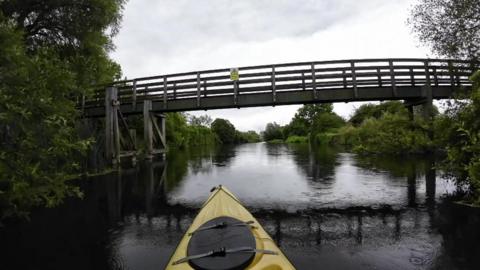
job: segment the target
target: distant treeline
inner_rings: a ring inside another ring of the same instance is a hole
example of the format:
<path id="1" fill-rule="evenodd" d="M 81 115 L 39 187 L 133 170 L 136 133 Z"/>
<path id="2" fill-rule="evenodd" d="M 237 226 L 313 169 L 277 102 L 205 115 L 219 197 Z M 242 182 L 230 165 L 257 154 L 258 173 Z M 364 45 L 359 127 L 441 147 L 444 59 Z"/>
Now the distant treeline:
<path id="1" fill-rule="evenodd" d="M 260 135 L 254 131 L 243 132 L 236 129 L 234 125 L 225 119 L 218 118 L 212 121 L 211 117 L 207 115 L 197 117 L 197 116 L 181 113 L 168 113 L 166 119 L 167 142 L 169 147 L 182 148 L 192 146 L 218 144 L 233 144 L 259 142 L 260 140 Z"/>

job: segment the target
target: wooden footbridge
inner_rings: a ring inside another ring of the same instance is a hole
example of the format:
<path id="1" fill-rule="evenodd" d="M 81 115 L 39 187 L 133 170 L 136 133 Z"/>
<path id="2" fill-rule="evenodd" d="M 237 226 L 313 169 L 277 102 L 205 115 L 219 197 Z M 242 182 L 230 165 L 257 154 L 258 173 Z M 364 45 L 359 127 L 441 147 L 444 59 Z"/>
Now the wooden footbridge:
<path id="1" fill-rule="evenodd" d="M 107 155 L 113 158 L 122 156 L 119 151 L 109 149 L 118 149 L 122 137 L 118 135 L 121 126 L 127 128 L 124 115 L 143 114 L 145 121 L 145 139 L 150 153 L 154 153 L 153 141 L 157 141 L 161 153 L 165 147 L 164 124 L 162 114 L 168 112 L 285 105 L 296 104 L 343 102 L 397 100 L 404 100 L 407 107 L 422 105 L 430 108 L 433 99 L 450 99 L 455 89 L 462 88 L 469 90 L 472 84 L 468 77 L 479 67 L 479 63 L 458 60 L 432 59 L 362 59 L 313 62 L 306 62 L 219 69 L 153 76 L 115 82 L 98 90 L 91 96 L 82 99 L 81 106 L 85 117 L 106 117 L 107 128 Z M 134 136 L 128 135 L 130 141 Z M 159 116 L 160 122 L 155 120 Z"/>

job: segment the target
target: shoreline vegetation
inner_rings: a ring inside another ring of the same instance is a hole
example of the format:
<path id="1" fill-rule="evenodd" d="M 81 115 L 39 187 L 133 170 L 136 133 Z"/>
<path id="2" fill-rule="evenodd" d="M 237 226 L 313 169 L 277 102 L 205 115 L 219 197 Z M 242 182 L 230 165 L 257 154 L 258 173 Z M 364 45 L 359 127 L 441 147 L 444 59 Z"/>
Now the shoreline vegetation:
<path id="1" fill-rule="evenodd" d="M 166 121 L 167 139 L 167 143 L 170 149 L 183 149 L 189 147 L 204 145 L 225 144 L 229 144 L 252 143 L 261 141 L 260 135 L 254 131 L 243 132 L 236 129 L 234 125 L 228 120 L 219 118 L 212 120 L 209 115 L 196 116 L 177 112 L 175 113 L 167 113 Z"/>
<path id="2" fill-rule="evenodd" d="M 263 139 L 268 143 L 309 143 L 313 145 L 325 145 L 340 146 L 349 151 L 362 155 L 413 155 L 434 153 L 443 158 L 437 166 L 444 171 L 444 175 L 454 180 L 458 187 L 468 187 L 461 201 L 472 205 L 480 206 L 480 117 L 480 70 L 470 77 L 474 85 L 472 92 L 466 95 L 460 91 L 456 99 L 448 101 L 445 111 L 441 113 L 434 107 L 430 118 L 423 117 L 424 113 L 421 108 L 415 108 L 412 116 L 400 101 L 388 101 L 377 104 L 365 104 L 356 109 L 348 120 L 343 119 L 334 112 L 332 104 L 323 104 L 305 105 L 299 109 L 288 125 L 281 126 L 276 123 L 268 123 L 262 133 Z"/>

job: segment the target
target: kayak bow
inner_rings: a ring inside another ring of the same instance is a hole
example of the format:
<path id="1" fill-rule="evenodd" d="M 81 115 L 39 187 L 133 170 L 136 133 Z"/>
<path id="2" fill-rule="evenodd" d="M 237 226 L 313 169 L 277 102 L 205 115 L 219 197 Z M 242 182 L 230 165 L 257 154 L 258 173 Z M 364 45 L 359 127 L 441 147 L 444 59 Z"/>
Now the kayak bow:
<path id="1" fill-rule="evenodd" d="M 204 204 L 189 228 L 179 243 L 166 268 L 168 270 L 188 270 L 192 269 L 219 270 L 238 270 L 242 269 L 261 270 L 286 270 L 295 269 L 294 267 L 258 222 L 230 191 L 221 185 L 212 189 L 212 193 Z"/>

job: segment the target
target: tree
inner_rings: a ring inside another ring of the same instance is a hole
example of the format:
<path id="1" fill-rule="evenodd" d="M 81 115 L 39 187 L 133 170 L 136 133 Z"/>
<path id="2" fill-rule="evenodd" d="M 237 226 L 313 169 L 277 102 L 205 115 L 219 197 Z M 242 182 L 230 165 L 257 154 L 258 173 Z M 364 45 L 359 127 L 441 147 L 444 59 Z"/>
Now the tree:
<path id="1" fill-rule="evenodd" d="M 412 10 L 408 22 L 420 40 L 422 42 L 430 46 L 433 52 L 441 56 L 467 59 L 468 60 L 480 60 L 480 6 L 477 0 L 421 0 Z"/>
<path id="2" fill-rule="evenodd" d="M 75 98 L 85 93 L 93 84 L 110 82 L 121 75 L 119 66 L 109 58 L 108 53 L 112 48 L 111 38 L 118 30 L 123 1 L 115 0 L 52 1 L 32 0 L 2 1 L 0 5 L 0 201 L 0 218 L 25 214 L 34 206 L 56 206 L 68 195 L 82 195 L 77 188 L 69 183 L 69 179 L 81 172 L 81 161 L 92 140 L 78 137 L 77 126 L 80 115 L 76 108 Z"/>
<path id="3" fill-rule="evenodd" d="M 334 113 L 321 113 L 314 118 L 314 122 L 313 122 L 311 130 L 312 134 L 316 133 L 317 134 L 319 133 L 323 133 L 331 131 L 332 129 L 336 129 L 341 127 L 345 125 L 345 120 L 341 117 Z"/>
<path id="4" fill-rule="evenodd" d="M 298 120 L 303 122 L 307 128 L 310 128 L 312 125 L 316 116 L 323 113 L 332 113 L 333 111 L 333 105 L 330 103 L 326 103 L 322 104 L 310 104 L 302 106 L 297 112 L 294 117 L 294 119 L 298 119 Z"/>
<path id="5" fill-rule="evenodd" d="M 471 78 L 474 83 L 471 97 L 471 101 L 458 107 L 449 108 L 444 118 L 441 132 L 445 139 L 447 155 L 445 162 L 447 170 L 453 175 L 458 184 L 469 184 L 471 189 L 471 198 L 475 204 L 480 205 L 480 118 L 478 117 L 480 114 L 480 71 L 477 71 Z"/>
<path id="6" fill-rule="evenodd" d="M 192 115 L 188 115 L 188 120 L 190 125 L 192 125 L 210 127 L 210 126 L 212 122 L 212 118 L 208 115 L 202 115 L 197 117 L 197 116 Z"/>
<path id="7" fill-rule="evenodd" d="M 285 126 L 283 132 L 286 140 L 289 136 L 307 136 L 311 132 L 312 128 L 315 118 L 324 113 L 331 114 L 333 113 L 333 105 L 330 103 L 326 103 L 324 104 L 311 104 L 305 105 L 298 109 L 297 113 L 295 115 L 288 125 Z"/>
<path id="8" fill-rule="evenodd" d="M 263 133 L 262 134 L 263 138 L 265 141 L 278 140 L 283 140 L 284 136 L 283 135 L 282 127 L 278 124 L 275 122 L 271 123 L 268 123 Z"/>
<path id="9" fill-rule="evenodd" d="M 213 131 L 218 137 L 219 140 L 224 144 L 230 144 L 235 142 L 236 134 L 236 130 L 234 126 L 229 121 L 225 119 L 217 118 L 212 122 L 211 127 Z"/>
<path id="10" fill-rule="evenodd" d="M 429 45 L 435 54 L 448 57 L 458 57 L 474 61 L 480 60 L 480 6 L 477 0 L 423 0 L 413 8 L 409 22 L 421 41 Z M 480 205 L 480 158 L 478 154 L 480 150 L 480 124 L 477 117 L 480 112 L 480 74 L 478 70 L 471 78 L 474 83 L 469 102 L 458 100 L 450 104 L 446 114 L 436 119 L 436 129 L 441 131 L 440 139 L 436 140 L 443 143 L 448 154 L 444 161 L 447 171 L 452 174 L 459 185 L 468 184 L 472 193 L 470 198 L 475 204 Z"/>
<path id="11" fill-rule="evenodd" d="M 365 120 L 370 118 L 374 118 L 378 119 L 385 113 L 396 114 L 398 113 L 406 115 L 407 111 L 405 107 L 401 102 L 395 101 L 387 101 L 377 105 L 373 104 L 365 104 L 356 109 L 350 119 L 349 122 L 358 127 Z"/>

